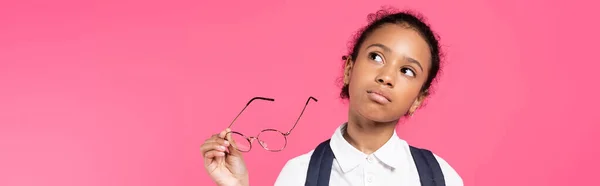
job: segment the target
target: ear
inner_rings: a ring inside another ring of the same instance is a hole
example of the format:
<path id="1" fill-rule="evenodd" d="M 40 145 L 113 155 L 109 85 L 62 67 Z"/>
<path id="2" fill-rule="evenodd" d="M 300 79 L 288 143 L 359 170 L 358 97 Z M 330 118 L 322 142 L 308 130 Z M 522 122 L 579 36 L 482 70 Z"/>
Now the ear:
<path id="1" fill-rule="evenodd" d="M 415 100 L 410 108 L 409 107 L 408 115 L 412 115 L 422 104 L 425 99 L 428 95 L 428 90 L 426 90 L 419 94 L 419 96 Z"/>
<path id="2" fill-rule="evenodd" d="M 349 84 L 352 70 L 353 66 L 353 59 L 349 56 L 344 60 L 346 60 L 344 68 L 344 84 Z"/>

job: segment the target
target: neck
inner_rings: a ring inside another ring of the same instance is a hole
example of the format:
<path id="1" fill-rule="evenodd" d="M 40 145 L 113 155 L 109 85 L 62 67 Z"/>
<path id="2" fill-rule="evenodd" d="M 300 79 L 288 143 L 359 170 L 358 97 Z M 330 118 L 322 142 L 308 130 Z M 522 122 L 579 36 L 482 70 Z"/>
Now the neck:
<path id="1" fill-rule="evenodd" d="M 344 132 L 343 137 L 353 146 L 360 151 L 366 154 L 371 154 L 380 148 L 391 138 L 394 133 L 396 125 L 398 121 L 386 122 L 379 122 L 369 121 L 365 119 L 360 119 L 357 117 L 349 117 L 348 123 Z"/>

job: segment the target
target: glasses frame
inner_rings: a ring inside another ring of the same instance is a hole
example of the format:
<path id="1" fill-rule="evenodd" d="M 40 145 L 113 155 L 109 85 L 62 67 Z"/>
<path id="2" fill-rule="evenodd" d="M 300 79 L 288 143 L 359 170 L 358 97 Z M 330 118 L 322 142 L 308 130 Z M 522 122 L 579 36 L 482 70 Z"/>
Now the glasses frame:
<path id="1" fill-rule="evenodd" d="M 239 132 L 233 130 L 227 133 L 228 134 L 233 133 L 241 136 L 248 141 L 249 149 L 245 151 L 243 151 L 235 147 L 238 151 L 243 152 L 247 152 L 251 151 L 253 141 L 255 140 L 259 141 L 260 146 L 265 150 L 273 152 L 277 152 L 281 151 L 286 148 L 287 144 L 287 136 L 289 136 L 293 130 L 297 125 L 305 110 L 307 106 L 311 100 L 318 102 L 317 98 L 310 96 L 307 100 L 301 112 L 293 126 L 285 133 L 280 131 L 276 129 L 269 128 L 261 130 L 256 136 L 247 136 Z M 268 149 L 264 144 L 264 142 L 259 139 L 262 133 L 267 131 L 276 132 L 282 135 L 285 143 L 281 149 Z M 272 98 L 262 97 L 253 97 L 244 107 L 232 121 L 227 128 L 231 128 L 237 119 L 252 102 L 256 100 L 270 101 L 272 102 L 276 101 Z"/>

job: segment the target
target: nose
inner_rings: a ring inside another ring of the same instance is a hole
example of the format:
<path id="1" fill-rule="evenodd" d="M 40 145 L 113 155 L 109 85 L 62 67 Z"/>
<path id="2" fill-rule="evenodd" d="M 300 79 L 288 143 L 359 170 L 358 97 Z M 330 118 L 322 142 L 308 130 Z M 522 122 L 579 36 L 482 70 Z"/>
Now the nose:
<path id="1" fill-rule="evenodd" d="M 380 74 L 376 77 L 376 81 L 380 84 L 382 84 L 391 88 L 393 88 L 395 84 L 395 81 L 394 72 L 390 70 L 385 69 L 383 70 L 382 70 Z"/>

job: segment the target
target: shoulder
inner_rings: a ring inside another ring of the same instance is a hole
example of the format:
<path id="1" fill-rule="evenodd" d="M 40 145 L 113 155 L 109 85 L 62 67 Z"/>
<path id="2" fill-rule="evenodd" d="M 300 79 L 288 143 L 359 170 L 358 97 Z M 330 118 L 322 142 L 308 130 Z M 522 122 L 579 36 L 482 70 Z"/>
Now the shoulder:
<path id="1" fill-rule="evenodd" d="M 447 186 L 463 186 L 464 184 L 462 179 L 455 169 L 445 160 L 436 154 L 434 152 L 433 154 L 438 162 L 442 171 Z"/>
<path id="2" fill-rule="evenodd" d="M 295 185 L 302 186 L 304 185 L 307 173 L 308 168 L 312 154 L 315 150 L 312 150 L 307 153 L 298 156 L 291 159 L 286 162 L 278 176 L 275 183 L 275 186 L 291 186 Z"/>

